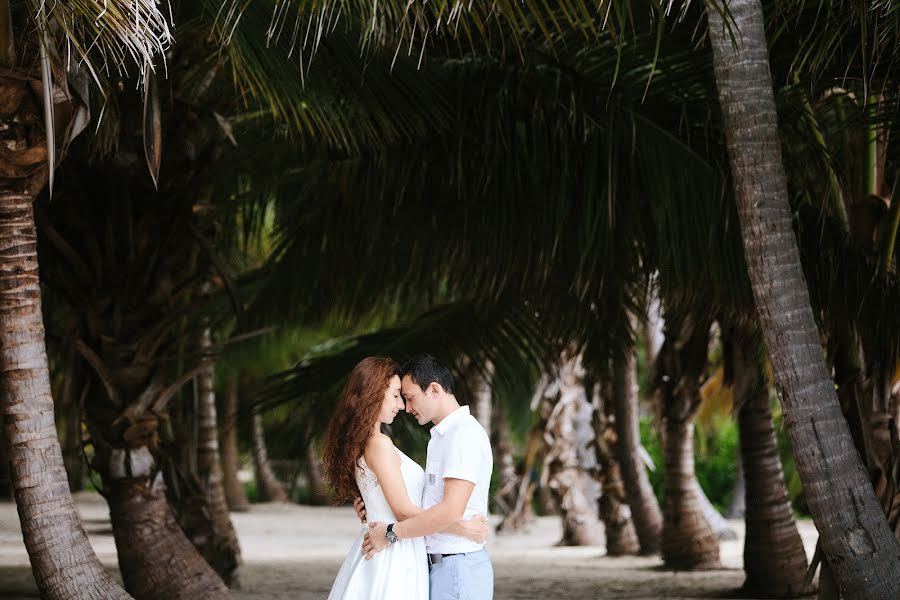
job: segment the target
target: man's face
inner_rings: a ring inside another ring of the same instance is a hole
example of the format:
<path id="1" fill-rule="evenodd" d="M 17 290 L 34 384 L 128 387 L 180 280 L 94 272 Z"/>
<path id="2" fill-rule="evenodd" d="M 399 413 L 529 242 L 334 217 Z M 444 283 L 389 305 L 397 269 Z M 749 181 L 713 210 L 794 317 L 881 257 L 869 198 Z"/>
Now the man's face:
<path id="1" fill-rule="evenodd" d="M 413 382 L 410 376 L 406 374 L 401 381 L 401 392 L 405 402 L 405 408 L 406 412 L 414 416 L 419 425 L 424 425 L 433 419 L 433 411 L 434 399 L 429 396 L 429 392 L 424 392 L 418 383 Z"/>

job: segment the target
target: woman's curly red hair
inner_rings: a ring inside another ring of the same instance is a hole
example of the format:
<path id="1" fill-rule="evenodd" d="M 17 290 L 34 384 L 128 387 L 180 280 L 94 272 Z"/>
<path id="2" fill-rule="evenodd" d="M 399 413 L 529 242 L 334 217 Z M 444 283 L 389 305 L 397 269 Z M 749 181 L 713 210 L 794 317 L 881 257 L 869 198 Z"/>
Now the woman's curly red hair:
<path id="1" fill-rule="evenodd" d="M 378 357 L 367 357 L 355 366 L 348 379 L 339 398 L 325 436 L 324 449 L 324 461 L 327 479 L 333 490 L 336 502 L 341 503 L 351 501 L 360 494 L 355 477 L 359 459 L 363 456 L 366 443 L 378 420 L 381 407 L 392 377 L 400 375 L 400 365 L 390 358 Z"/>

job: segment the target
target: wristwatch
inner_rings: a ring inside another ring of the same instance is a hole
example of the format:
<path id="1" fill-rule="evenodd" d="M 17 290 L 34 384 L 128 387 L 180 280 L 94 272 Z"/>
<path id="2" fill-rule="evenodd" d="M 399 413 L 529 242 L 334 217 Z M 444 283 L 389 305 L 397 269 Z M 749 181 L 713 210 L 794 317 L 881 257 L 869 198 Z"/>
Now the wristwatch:
<path id="1" fill-rule="evenodd" d="M 391 544 L 395 543 L 398 539 L 397 534 L 393 531 L 394 523 L 388 525 L 386 530 L 385 537 L 388 543 Z"/>

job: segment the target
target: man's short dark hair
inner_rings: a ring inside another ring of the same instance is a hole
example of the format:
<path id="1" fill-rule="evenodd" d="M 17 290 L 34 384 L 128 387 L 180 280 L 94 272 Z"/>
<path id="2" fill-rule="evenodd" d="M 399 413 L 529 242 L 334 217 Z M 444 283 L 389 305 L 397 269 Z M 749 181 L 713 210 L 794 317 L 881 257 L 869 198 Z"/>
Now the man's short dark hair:
<path id="1" fill-rule="evenodd" d="M 402 367 L 400 376 L 402 378 L 409 374 L 412 381 L 420 386 L 423 391 L 429 386 L 431 382 L 435 382 L 442 386 L 445 392 L 452 394 L 454 385 L 453 378 L 450 370 L 433 356 L 427 354 L 423 354 L 412 358 L 405 363 Z"/>

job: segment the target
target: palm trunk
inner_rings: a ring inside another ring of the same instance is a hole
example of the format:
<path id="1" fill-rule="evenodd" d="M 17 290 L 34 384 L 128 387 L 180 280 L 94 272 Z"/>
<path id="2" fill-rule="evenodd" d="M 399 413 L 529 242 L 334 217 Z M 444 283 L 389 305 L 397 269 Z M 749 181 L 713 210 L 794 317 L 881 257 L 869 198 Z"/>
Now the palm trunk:
<path id="1" fill-rule="evenodd" d="M 230 519 L 223 481 L 223 477 L 218 445 L 218 432 L 213 373 L 213 364 L 210 362 L 205 364 L 197 376 L 199 392 L 199 405 L 198 418 L 199 422 L 197 456 L 198 474 L 212 525 L 213 534 L 200 551 L 209 564 L 213 567 L 227 585 L 238 585 L 237 571 L 241 561 L 240 547 L 236 533 Z M 211 347 L 210 332 L 208 328 L 202 332 L 200 346 L 201 352 L 209 352 Z"/>
<path id="2" fill-rule="evenodd" d="M 100 385 L 95 385 L 85 404 L 87 421 L 95 449 L 92 465 L 102 478 L 104 493 L 110 508 L 111 523 L 119 559 L 119 566 L 126 588 L 138 600 L 161 598 L 183 599 L 196 598 L 225 600 L 231 597 L 222 580 L 194 546 L 203 546 L 203 538 L 191 539 L 177 520 L 166 494 L 166 488 L 159 464 L 162 453 L 159 447 L 159 420 L 155 415 L 146 413 L 132 419 L 127 410 L 141 404 L 140 400 L 127 400 L 112 387 L 106 390 Z M 180 518 L 185 519 L 184 508 L 186 504 L 195 513 L 203 513 L 201 520 L 209 530 L 209 518 L 201 503 L 193 499 L 204 496 L 195 482 L 191 491 L 179 493 L 176 508 L 181 511 Z M 157 398 L 161 391 L 159 381 L 151 380 L 138 395 L 142 398 Z M 125 381 L 127 377 L 106 367 L 99 367 L 112 381 Z M 110 409 L 110 391 L 115 394 L 117 406 L 125 407 L 123 414 Z M 199 528 L 188 528 L 192 536 Z M 98 365 L 102 364 L 99 354 L 95 354 Z M 114 348 L 102 348 L 113 355 Z M 135 393 L 137 388 L 131 388 L 128 394 Z"/>
<path id="3" fill-rule="evenodd" d="M 515 468 L 509 423 L 505 415 L 498 406 L 494 406 L 491 424 L 492 428 L 491 441 L 494 460 L 497 470 L 498 480 L 497 489 L 493 498 L 495 508 L 504 518 L 509 515 L 515 505 L 519 483 Z"/>
<path id="4" fill-rule="evenodd" d="M 137 600 L 170 599 L 229 599 L 230 595 L 224 584 L 198 552 L 179 527 L 168 504 L 161 474 L 153 475 L 151 454 L 145 447 L 132 451 L 130 460 L 119 454 L 121 461 L 112 476 L 105 479 L 111 519 L 117 550 L 120 570 L 126 587 Z M 133 477 L 127 477 L 122 469 L 126 460 L 132 461 Z"/>
<path id="5" fill-rule="evenodd" d="M 310 491 L 310 500 L 313 505 L 325 505 L 329 504 L 330 496 L 328 488 L 322 468 L 322 460 L 319 454 L 316 443 L 314 439 L 310 439 L 306 451 L 306 470 Z"/>
<path id="6" fill-rule="evenodd" d="M 799 253 L 793 231 L 777 125 L 777 116 L 769 68 L 762 7 L 760 0 L 731 0 L 727 2 L 729 27 L 715 9 L 707 11 L 716 77 L 749 277 L 801 478 L 813 519 L 820 533 L 824 552 L 841 592 L 859 599 L 894 599 L 900 586 L 900 546 L 889 528 L 858 455 L 841 411 L 825 362 L 800 263 Z"/>
<path id="7" fill-rule="evenodd" d="M 492 410 L 492 399 L 491 380 L 494 370 L 493 364 L 489 361 L 485 361 L 481 368 L 474 364 L 469 370 L 472 399 L 472 413 L 485 430 L 490 435 L 491 430 Z"/>
<path id="8" fill-rule="evenodd" d="M 641 449 L 635 355 L 633 349 L 625 349 L 623 356 L 615 360 L 613 367 L 613 398 L 615 406 L 616 450 L 627 500 L 630 507 L 635 530 L 640 541 L 641 554 L 650 555 L 659 553 L 663 521 L 659 506 L 651 486 L 641 455 Z"/>
<path id="9" fill-rule="evenodd" d="M 231 598 L 227 587 L 197 549 L 194 542 L 202 546 L 203 539 L 191 540 L 176 519 L 166 494 L 166 487 L 157 462 L 157 423 L 155 417 L 145 415 L 116 438 L 117 424 L 101 417 L 104 399 L 96 398 L 86 403 L 88 420 L 97 451 L 92 466 L 102 476 L 104 492 L 110 509 L 111 522 L 119 560 L 119 566 L 126 588 L 138 600 L 151 600 L 157 598 L 187 599 L 200 597 L 221 600 Z M 208 516 L 204 516 L 203 523 L 209 522 Z M 181 499 L 189 498 L 183 492 Z"/>
<path id="10" fill-rule="evenodd" d="M 616 436 L 610 432 L 615 420 L 607 397 L 611 396 L 609 385 L 606 389 L 607 394 L 600 394 L 601 385 L 594 386 L 593 411 L 592 415 L 593 437 L 589 444 L 595 451 L 598 477 L 602 485 L 602 492 L 598 504 L 598 515 L 605 525 L 607 554 L 611 556 L 636 555 L 640 550 L 640 545 L 632 517 L 632 513 L 626 499 L 626 494 L 619 467 L 614 457 L 616 444 L 612 446 L 608 441 Z"/>
<path id="11" fill-rule="evenodd" d="M 579 356 L 563 356 L 557 379 L 545 392 L 541 410 L 542 419 L 545 425 L 544 435 L 549 447 L 544 460 L 542 476 L 542 488 L 548 489 L 558 504 L 563 524 L 563 535 L 559 545 L 598 545 L 601 539 L 596 504 L 589 499 L 586 480 L 589 474 L 582 467 L 578 450 L 578 437 L 576 431 L 576 419 L 582 405 L 587 405 L 584 387 L 584 373 Z"/>
<path id="12" fill-rule="evenodd" d="M 87 538 L 71 496 L 55 425 L 44 336 L 32 200 L 32 194 L 17 192 L 8 180 L 0 194 L 0 367 L 0 391 L 11 480 L 25 543 L 32 566 L 32 572 L 43 599 L 125 599 L 130 597 L 108 575 L 97 558 Z M 15 92 L 23 104 L 30 102 L 31 92 L 26 79 L 0 81 L 0 93 Z M 20 118 L 3 132 L 4 137 L 36 121 Z M 22 105 L 1 117 L 4 123 L 8 116 L 21 117 Z M 33 102 L 28 107 L 32 115 L 37 114 Z"/>
<path id="13" fill-rule="evenodd" d="M 694 468 L 693 418 L 700 403 L 700 378 L 706 364 L 710 323 L 703 318 L 698 322 L 692 317 L 673 319 L 667 317 L 665 342 L 659 353 L 656 371 L 657 387 L 660 398 L 664 426 L 663 447 L 665 465 L 662 549 L 662 558 L 666 565 L 676 569 L 700 569 L 717 567 L 719 563 L 719 542 L 704 514 Z"/>
<path id="14" fill-rule="evenodd" d="M 804 588 L 803 583 L 808 565 L 805 550 L 794 520 L 778 454 L 769 404 L 769 389 L 764 370 L 758 359 L 742 340 L 733 344 L 734 386 L 735 402 L 741 407 L 738 416 L 741 452 L 746 469 L 746 533 L 744 551 L 744 568 L 747 576 L 742 589 L 750 596 L 790 598 L 808 594 L 810 590 Z"/>
<path id="15" fill-rule="evenodd" d="M 229 508 L 233 511 L 249 511 L 249 503 L 243 486 L 238 477 L 239 464 L 238 425 L 238 383 L 236 378 L 229 378 L 226 384 L 223 410 L 222 431 L 222 451 L 223 483 Z"/>
<path id="16" fill-rule="evenodd" d="M 661 550 L 664 564 L 675 569 L 701 569 L 719 567 L 719 548 L 718 539 L 705 517 L 700 502 L 694 470 L 693 433 L 693 421 L 672 419 L 666 423 L 664 444 L 665 462 L 664 504 L 663 508 L 664 520 Z"/>
<path id="17" fill-rule="evenodd" d="M 744 518 L 746 513 L 746 478 L 744 470 L 742 455 L 743 450 L 740 450 L 736 458 L 736 468 L 735 483 L 732 492 L 732 497 L 728 507 L 724 512 L 724 516 L 729 519 Z"/>
<path id="18" fill-rule="evenodd" d="M 544 446 L 543 429 L 538 422 L 532 427 L 528 437 L 522 475 L 515 476 L 515 482 L 513 486 L 506 485 L 500 489 L 505 490 L 504 499 L 509 498 L 509 507 L 497 529 L 498 533 L 517 531 L 533 518 L 532 507 L 532 501 L 537 485 L 532 480 L 532 474 L 539 460 L 538 456 Z M 500 463 L 506 472 L 505 461 Z M 511 452 L 509 463 L 512 464 Z M 495 451 L 498 445 L 494 445 Z"/>
<path id="19" fill-rule="evenodd" d="M 288 497 L 283 485 L 276 478 L 269 462 L 265 440 L 262 416 L 259 412 L 253 412 L 252 441 L 254 463 L 257 487 L 260 500 L 275 502 L 286 502 Z"/>

